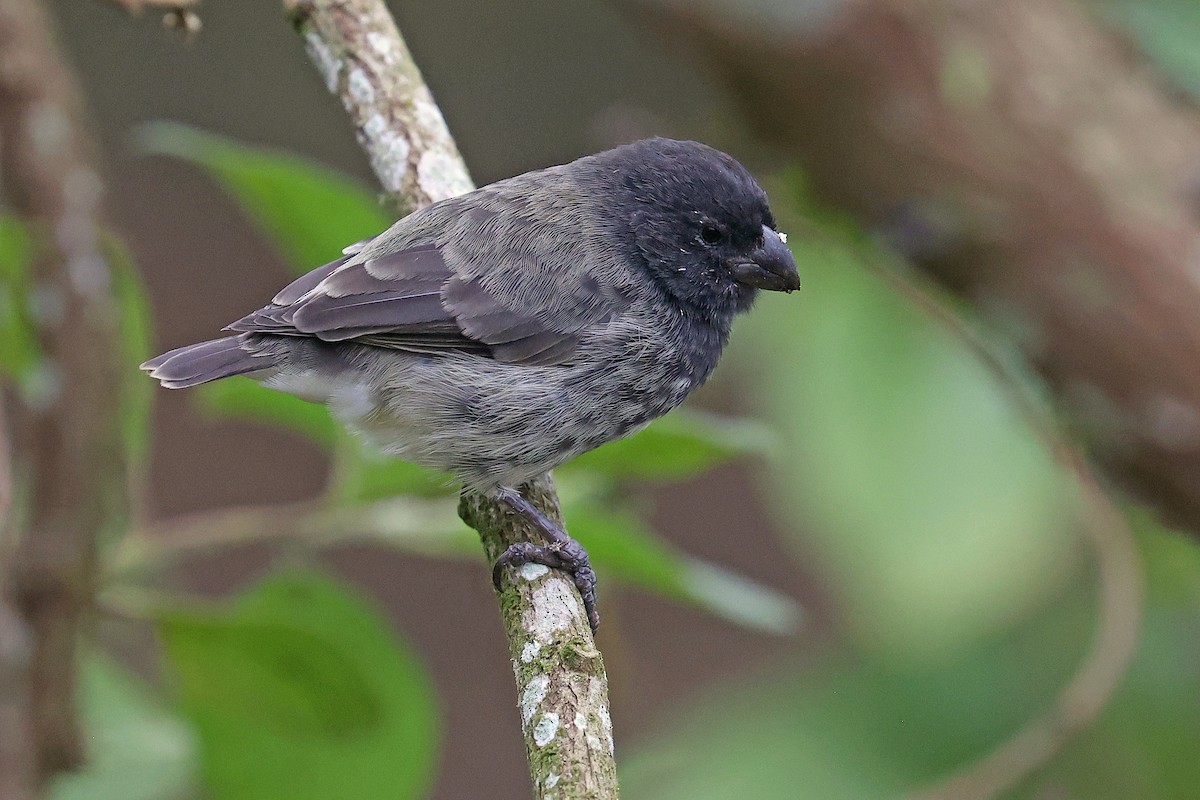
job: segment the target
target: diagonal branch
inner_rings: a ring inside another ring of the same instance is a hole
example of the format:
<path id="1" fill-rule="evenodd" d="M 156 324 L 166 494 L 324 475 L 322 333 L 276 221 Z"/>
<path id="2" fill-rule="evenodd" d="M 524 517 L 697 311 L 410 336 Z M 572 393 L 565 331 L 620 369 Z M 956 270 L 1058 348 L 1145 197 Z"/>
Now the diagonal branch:
<path id="1" fill-rule="evenodd" d="M 330 91 L 338 96 L 356 128 L 356 135 L 385 191 L 406 212 L 473 190 L 473 184 L 444 119 L 385 5 L 377 0 L 284 0 L 284 5 L 298 33 L 304 38 L 308 52 Z"/>
<path id="2" fill-rule="evenodd" d="M 341 100 L 383 186 L 405 212 L 472 189 L 470 178 L 440 112 L 382 0 L 284 0 L 284 5 L 330 91 Z M 529 565 L 522 571 L 526 580 L 517 581 L 500 593 L 500 603 L 518 689 L 524 734 L 536 798 L 606 799 L 618 797 L 604 666 L 572 582 L 560 574 Z M 492 501 L 478 496 L 464 496 L 459 510 L 464 520 L 478 530 L 489 558 L 495 559 L 510 543 L 537 538 L 524 522 Z M 553 483 L 547 475 L 529 487 L 528 499 L 561 525 Z"/>

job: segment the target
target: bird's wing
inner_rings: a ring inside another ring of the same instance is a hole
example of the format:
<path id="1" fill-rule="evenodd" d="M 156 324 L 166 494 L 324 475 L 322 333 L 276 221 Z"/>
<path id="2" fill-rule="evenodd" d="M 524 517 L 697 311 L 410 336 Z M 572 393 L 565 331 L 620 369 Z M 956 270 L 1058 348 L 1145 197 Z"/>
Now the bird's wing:
<path id="1" fill-rule="evenodd" d="M 467 259 L 453 244 L 419 243 L 394 251 L 340 259 L 308 273 L 282 290 L 269 305 L 228 326 L 230 330 L 285 335 L 311 336 L 326 341 L 353 341 L 374 346 L 426 353 L 454 351 L 484 354 L 501 362 L 534 366 L 570 363 L 586 328 L 611 318 L 629 303 L 619 291 L 603 291 L 599 281 L 579 269 L 555 270 L 561 253 L 551 258 L 552 264 L 524 264 L 509 253 L 507 269 L 490 271 L 478 257 Z M 496 263 L 503 255 L 493 249 L 482 260 Z"/>

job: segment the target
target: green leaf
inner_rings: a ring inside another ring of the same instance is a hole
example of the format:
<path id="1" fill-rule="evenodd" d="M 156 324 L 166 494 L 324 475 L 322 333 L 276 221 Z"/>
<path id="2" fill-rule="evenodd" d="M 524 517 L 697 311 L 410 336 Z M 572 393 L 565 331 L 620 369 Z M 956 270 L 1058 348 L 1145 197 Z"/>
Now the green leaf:
<path id="1" fill-rule="evenodd" d="M 348 505 L 369 503 L 401 495 L 414 495 L 424 497 L 435 497 L 457 493 L 457 485 L 450 476 L 382 453 L 352 434 L 346 433 L 341 436 L 337 450 L 339 458 L 332 492 L 337 502 Z"/>
<path id="2" fill-rule="evenodd" d="M 294 269 L 301 274 L 339 257 L 344 246 L 380 233 L 395 221 L 378 204 L 376 197 L 358 183 L 334 171 L 297 156 L 263 148 L 253 147 L 176 123 L 156 122 L 140 126 L 137 140 L 147 152 L 173 156 L 204 167 L 239 202 L 245 212 L 260 225 Z"/>
<path id="3" fill-rule="evenodd" d="M 615 512 L 602 508 L 594 501 L 568 504 L 566 514 L 571 532 L 586 548 L 603 581 L 612 578 L 666 597 L 687 603 L 741 626 L 769 633 L 785 635 L 796 632 L 802 617 L 801 609 L 791 598 L 744 577 L 681 553 L 651 531 L 631 514 Z"/>
<path id="4" fill-rule="evenodd" d="M 1086 602 L 1076 599 L 1033 627 L 990 642 L 965 657 L 907 670 L 857 660 L 852 652 L 808 652 L 804 660 L 811 666 L 762 677 L 696 704 L 621 764 L 623 789 L 632 796 L 669 800 L 714 800 L 735 794 L 747 797 L 795 797 L 825 800 L 882 800 L 901 797 L 985 753 L 1049 703 L 1086 645 L 1089 616 Z"/>
<path id="5" fill-rule="evenodd" d="M 738 574 L 681 553 L 630 513 L 612 510 L 608 499 L 580 495 L 573 479 L 565 475 L 558 485 L 563 498 L 579 498 L 565 502 L 565 516 L 570 531 L 588 550 L 603 586 L 614 580 L 703 610 L 742 627 L 777 635 L 795 634 L 803 619 L 802 609 L 789 597 Z M 354 527 L 365 539 L 402 551 L 431 557 L 465 559 L 483 569 L 477 536 L 458 520 L 452 497 L 434 500 L 394 500 L 361 505 L 349 513 L 363 515 Z"/>
<path id="6" fill-rule="evenodd" d="M 82 722 L 88 745 L 88 759 L 83 771 L 58 774 L 49 793 L 52 800 L 163 800 L 194 795 L 197 782 L 196 742 L 188 725 L 181 718 L 167 710 L 142 682 L 103 656 L 90 653 L 82 663 L 80 678 Z"/>
<path id="7" fill-rule="evenodd" d="M 1000 629 L 1062 584 L 1077 562 L 1073 524 L 1076 494 L 1073 483 L 1056 465 L 986 367 L 961 341 L 902 297 L 862 262 L 888 263 L 886 255 L 870 248 L 868 237 L 811 213 L 822 235 L 794 235 L 790 240 L 805 286 L 792 296 L 765 297 L 742 323 L 726 360 L 756 377 L 748 382 L 781 445 L 770 471 L 779 517 L 805 553 L 816 552 L 835 578 L 829 585 L 842 605 L 850 637 L 885 656 L 934 659 Z"/>
<path id="8" fill-rule="evenodd" d="M 563 471 L 582 470 L 596 472 L 610 479 L 679 480 L 696 476 L 715 466 L 748 456 L 762 456 L 772 452 L 773 436 L 765 426 L 753 420 L 725 418 L 688 409 L 679 409 L 653 423 L 639 434 L 604 445 L 581 456 L 563 467 Z"/>
<path id="9" fill-rule="evenodd" d="M 338 426 L 325 406 L 308 402 L 294 396 L 267 388 L 247 377 L 233 377 L 202 385 L 196 389 L 201 406 L 206 412 L 224 417 L 268 423 L 296 432 L 327 448 L 331 448 L 339 436 Z"/>
<path id="10" fill-rule="evenodd" d="M 333 581 L 311 574 L 292 574 L 271 578 L 246 594 L 227 612 L 168 611 L 159 615 L 159 626 L 179 689 L 181 711 L 195 724 L 201 744 L 201 767 L 206 786 L 216 800 L 324 799 L 338 797 L 405 799 L 422 797 L 430 785 L 437 751 L 438 725 L 431 682 L 407 646 L 398 640 L 375 610 Z"/>
<path id="11" fill-rule="evenodd" d="M 889 665 L 853 652 L 805 653 L 804 666 L 767 676 L 701 700 L 622 761 L 622 787 L 631 796 L 668 800 L 714 800 L 731 796 L 819 798 L 823 800 L 877 800 L 913 796 L 915 790 L 975 763 L 1047 711 L 1090 645 L 1096 614 L 1095 584 L 1091 578 L 1076 581 L 1029 620 L 948 660 L 916 666 Z M 1008 800 L 1034 800 L 1050 797 L 1126 800 L 1130 798 L 1191 798 L 1200 782 L 1200 762 L 1193 754 L 1200 736 L 1200 550 L 1192 541 L 1148 527 L 1139 540 L 1149 579 L 1146 612 L 1138 652 L 1120 688 L 1095 723 L 1069 740 L 1060 754 L 1001 796 Z"/>
<path id="12" fill-rule="evenodd" d="M 29 283 L 29 270 L 34 254 L 35 244 L 27 229 L 20 221 L 8 216 L 0 216 L 0 373 L 18 381 L 24 380 L 35 368 L 39 359 L 39 349 L 29 315 L 28 299 Z"/>
<path id="13" fill-rule="evenodd" d="M 1200 47 L 1196 46 L 1200 38 L 1200 5 L 1193 0 L 1094 0 L 1094 4 L 1112 20 L 1124 26 L 1160 69 L 1168 75 L 1176 84 L 1200 99 Z"/>

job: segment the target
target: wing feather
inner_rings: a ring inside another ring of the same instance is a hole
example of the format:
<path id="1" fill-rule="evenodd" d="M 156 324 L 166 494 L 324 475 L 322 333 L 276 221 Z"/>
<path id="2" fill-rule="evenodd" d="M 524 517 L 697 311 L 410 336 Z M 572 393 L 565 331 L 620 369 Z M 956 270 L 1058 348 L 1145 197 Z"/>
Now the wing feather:
<path id="1" fill-rule="evenodd" d="M 558 295 L 560 307 L 563 287 L 540 285 L 538 291 L 504 292 L 488 283 L 487 264 L 462 264 L 458 249 L 450 256 L 446 248 L 426 241 L 390 253 L 372 254 L 369 245 L 309 273 L 288 285 L 266 306 L 227 327 L 233 331 L 312 337 L 331 342 L 354 341 L 365 345 L 428 354 L 464 352 L 486 355 L 506 363 L 541 366 L 570 363 L 588 326 L 606 320 L 622 309 L 618 296 L 609 292 L 607 303 L 590 290 L 572 307 L 551 309 L 536 303 L 538 296 Z M 554 272 L 541 269 L 536 278 L 544 284 L 554 282 Z M 595 278 L 587 277 L 586 290 L 597 286 Z"/>

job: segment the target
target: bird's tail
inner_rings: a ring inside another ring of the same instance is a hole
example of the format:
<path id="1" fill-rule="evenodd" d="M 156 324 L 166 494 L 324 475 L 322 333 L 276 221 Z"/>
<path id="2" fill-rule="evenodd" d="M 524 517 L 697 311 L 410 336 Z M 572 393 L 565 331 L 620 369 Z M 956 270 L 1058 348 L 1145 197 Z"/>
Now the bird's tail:
<path id="1" fill-rule="evenodd" d="M 140 368 L 148 372 L 165 387 L 172 389 L 186 388 L 222 378 L 268 369 L 279 364 L 278 358 L 267 349 L 256 347 L 250 337 L 244 334 L 189 345 L 172 350 L 142 364 Z"/>

